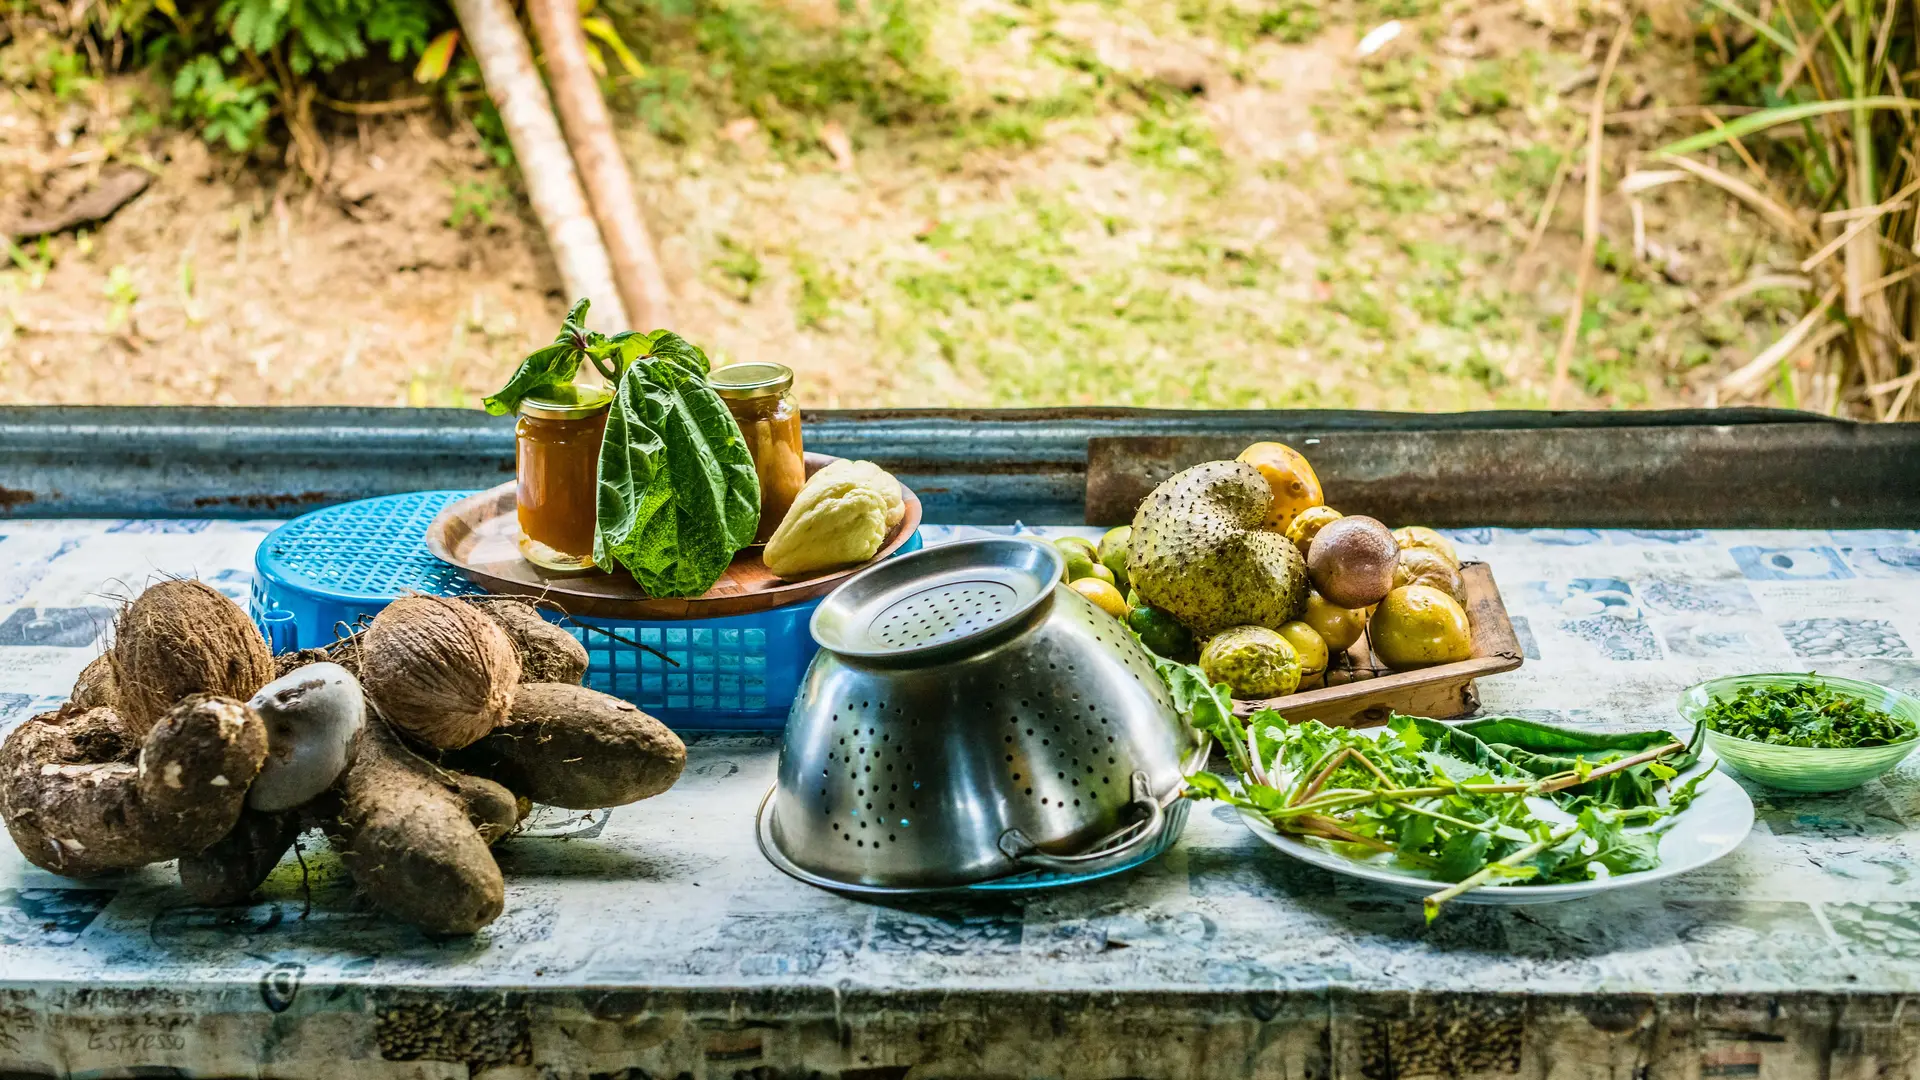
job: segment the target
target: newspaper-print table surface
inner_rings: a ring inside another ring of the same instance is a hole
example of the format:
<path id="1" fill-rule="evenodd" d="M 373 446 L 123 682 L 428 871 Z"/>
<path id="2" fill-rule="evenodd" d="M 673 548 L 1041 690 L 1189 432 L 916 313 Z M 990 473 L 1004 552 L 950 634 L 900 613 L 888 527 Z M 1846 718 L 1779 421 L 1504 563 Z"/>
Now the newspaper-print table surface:
<path id="1" fill-rule="evenodd" d="M 200 1075 L 334 1075 L 346 1060 L 362 1075 L 786 1075 L 1260 1075 L 1626 1072 L 1650 1063 L 1728 1077 L 1806 1067 L 1912 1068 L 1920 1035 L 1899 1004 L 1920 986 L 1920 759 L 1850 794 L 1792 798 L 1749 784 L 1759 815 L 1751 836 L 1722 862 L 1665 883 L 1555 906 L 1455 908 L 1427 927 L 1418 906 L 1294 862 L 1261 844 L 1222 807 L 1199 805 L 1181 844 L 1137 872 L 1065 892 L 901 906 L 854 902 L 795 883 L 766 864 L 753 843 L 752 813 L 775 772 L 775 737 L 713 736 L 693 740 L 685 778 L 663 797 L 609 813 L 554 817 L 498 849 L 508 882 L 506 915 L 475 937 L 435 941 L 365 908 L 318 837 L 275 873 L 257 904 L 229 910 L 188 906 L 169 865 L 82 883 L 40 872 L 0 843 L 0 1070 L 101 1075 L 140 1065 Z M 1702 678 L 1755 670 L 1821 670 L 1920 691 L 1920 532 L 1666 532 L 1482 529 L 1451 532 L 1463 555 L 1490 563 L 1527 656 L 1522 669 L 1481 682 L 1484 710 L 1602 728 L 1676 726 L 1675 693 Z M 101 650 L 116 602 L 163 575 L 197 575 L 245 603 L 255 546 L 274 522 L 42 521 L 0 524 L 0 730 L 61 701 L 78 670 Z M 928 527 L 930 544 L 990 530 Z"/>

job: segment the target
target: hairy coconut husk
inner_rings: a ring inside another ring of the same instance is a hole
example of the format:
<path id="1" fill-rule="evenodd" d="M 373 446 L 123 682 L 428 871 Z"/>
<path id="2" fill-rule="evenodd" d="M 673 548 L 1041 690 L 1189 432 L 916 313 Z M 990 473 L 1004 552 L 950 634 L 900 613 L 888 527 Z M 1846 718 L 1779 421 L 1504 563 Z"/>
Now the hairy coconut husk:
<path id="1" fill-rule="evenodd" d="M 522 671 L 519 656 L 505 630 L 466 603 L 437 597 L 418 595 L 400 598 L 381 612 L 364 634 L 358 674 L 367 697 L 382 716 L 412 738 L 437 749 L 455 749 L 469 745 L 491 731 L 508 716 Z"/>
<path id="2" fill-rule="evenodd" d="M 315 663 L 333 662 L 333 658 L 326 649 L 300 649 L 292 652 L 281 654 L 275 657 L 275 681 L 297 670 Z"/>
<path id="3" fill-rule="evenodd" d="M 274 660 L 261 634 L 241 606 L 201 581 L 183 579 L 160 582 L 144 591 L 119 616 L 109 663 L 118 692 L 120 716 L 136 736 L 144 736 L 175 704 L 190 695 L 207 693 L 246 701 L 275 676 Z"/>
<path id="4" fill-rule="evenodd" d="M 77 678 L 70 696 L 70 704 L 80 709 L 103 708 L 118 710 L 120 706 L 118 688 L 114 678 L 110 653 L 104 653 L 87 665 Z"/>
<path id="5" fill-rule="evenodd" d="M 502 628 L 513 643 L 521 660 L 521 683 L 582 683 L 590 661 L 586 648 L 570 633 L 541 616 L 532 603 L 515 598 L 495 598 L 470 602 Z"/>

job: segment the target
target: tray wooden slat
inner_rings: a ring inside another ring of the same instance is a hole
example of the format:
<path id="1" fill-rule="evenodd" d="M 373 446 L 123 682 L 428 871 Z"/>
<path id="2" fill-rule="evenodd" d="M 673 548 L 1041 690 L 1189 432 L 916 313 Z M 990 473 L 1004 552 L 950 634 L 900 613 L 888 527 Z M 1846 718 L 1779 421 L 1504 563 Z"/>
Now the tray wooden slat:
<path id="1" fill-rule="evenodd" d="M 1235 713 L 1243 718 L 1268 707 L 1295 721 L 1314 719 L 1333 726 L 1364 727 L 1382 725 L 1393 712 L 1443 719 L 1469 714 L 1479 707 L 1475 678 L 1516 669 L 1523 663 L 1523 653 L 1489 568 L 1484 563 L 1470 562 L 1463 565 L 1472 650 L 1468 660 L 1410 671 L 1392 671 L 1373 662 L 1365 637 L 1347 652 L 1354 672 L 1371 674 L 1339 685 L 1331 685 L 1272 699 L 1235 701 Z"/>

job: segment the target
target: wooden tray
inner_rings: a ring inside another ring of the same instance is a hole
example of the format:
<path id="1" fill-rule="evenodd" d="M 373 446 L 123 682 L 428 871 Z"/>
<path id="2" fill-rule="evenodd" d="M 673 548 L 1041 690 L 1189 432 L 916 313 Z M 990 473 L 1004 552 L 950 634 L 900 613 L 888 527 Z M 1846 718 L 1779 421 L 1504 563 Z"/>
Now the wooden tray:
<path id="1" fill-rule="evenodd" d="M 1235 701 L 1235 713 L 1243 718 L 1268 707 L 1295 721 L 1314 719 L 1333 726 L 1366 727 L 1384 724 L 1393 712 L 1445 720 L 1472 713 L 1480 706 L 1474 679 L 1520 667 L 1524 656 L 1489 568 L 1482 562 L 1468 562 L 1461 567 L 1465 586 L 1472 650 L 1469 660 L 1410 671 L 1392 671 L 1372 660 L 1365 636 L 1347 652 L 1344 670 L 1330 670 L 1329 677 L 1342 682 L 1271 699 Z"/>
<path id="2" fill-rule="evenodd" d="M 751 614 L 821 597 L 847 577 L 897 551 L 922 523 L 922 506 L 916 495 L 903 484 L 905 516 L 876 557 L 867 564 L 790 581 L 776 577 L 764 566 L 759 545 L 741 551 L 711 590 L 698 598 L 650 598 L 628 572 L 550 572 L 524 560 L 518 549 L 516 483 L 510 482 L 449 504 L 428 526 L 426 546 L 438 558 L 461 570 L 470 581 L 491 592 L 542 597 L 574 616 L 643 620 L 710 618 Z M 838 458 L 807 452 L 806 467 L 809 476 Z"/>

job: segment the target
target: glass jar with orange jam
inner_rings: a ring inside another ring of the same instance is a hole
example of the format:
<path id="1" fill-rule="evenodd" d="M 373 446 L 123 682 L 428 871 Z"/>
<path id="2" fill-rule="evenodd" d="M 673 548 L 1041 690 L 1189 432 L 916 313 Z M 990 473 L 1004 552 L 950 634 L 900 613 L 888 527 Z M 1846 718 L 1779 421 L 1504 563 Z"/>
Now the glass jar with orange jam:
<path id="1" fill-rule="evenodd" d="M 761 489 L 761 513 L 754 543 L 765 543 L 784 518 L 807 479 L 802 441 L 800 412 L 792 394 L 794 371 L 783 365 L 767 362 L 747 362 L 721 367 L 710 374 L 709 383 L 737 421 L 755 465 Z"/>
<path id="2" fill-rule="evenodd" d="M 608 386 L 576 383 L 549 397 L 529 397 L 521 402 L 516 430 L 517 488 L 517 515 L 520 528 L 519 549 L 528 562 L 549 570 L 573 571 L 591 568 L 597 517 L 597 465 L 613 393 Z"/>

